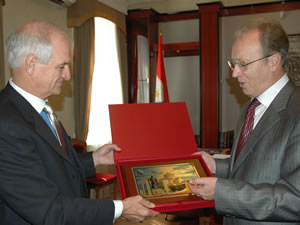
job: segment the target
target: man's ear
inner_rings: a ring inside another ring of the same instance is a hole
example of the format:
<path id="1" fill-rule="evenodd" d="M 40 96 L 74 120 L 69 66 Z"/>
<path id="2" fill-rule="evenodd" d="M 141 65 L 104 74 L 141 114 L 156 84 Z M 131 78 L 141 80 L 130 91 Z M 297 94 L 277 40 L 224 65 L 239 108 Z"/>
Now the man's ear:
<path id="1" fill-rule="evenodd" d="M 271 64 L 271 69 L 272 71 L 276 71 L 278 68 L 279 67 L 281 66 L 281 57 L 279 53 L 275 53 L 274 55 L 270 56 Z"/>
<path id="2" fill-rule="evenodd" d="M 29 76 L 32 76 L 33 75 L 37 65 L 38 62 L 39 64 L 39 61 L 35 55 L 31 54 L 29 54 L 25 59 L 24 63 L 25 71 Z"/>

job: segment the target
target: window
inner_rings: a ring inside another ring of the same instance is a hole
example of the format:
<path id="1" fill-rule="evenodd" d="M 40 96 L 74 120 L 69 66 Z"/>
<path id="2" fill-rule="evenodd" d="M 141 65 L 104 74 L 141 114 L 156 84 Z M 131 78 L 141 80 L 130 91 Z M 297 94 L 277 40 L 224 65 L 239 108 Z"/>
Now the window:
<path id="1" fill-rule="evenodd" d="M 120 72 L 118 58 L 116 34 L 116 25 L 110 21 L 103 18 L 95 18 L 95 61 L 92 85 L 91 102 L 89 126 L 87 141 L 87 145 L 102 145 L 111 142 L 111 133 L 109 116 L 108 105 L 111 104 L 121 104 L 123 100 Z"/>

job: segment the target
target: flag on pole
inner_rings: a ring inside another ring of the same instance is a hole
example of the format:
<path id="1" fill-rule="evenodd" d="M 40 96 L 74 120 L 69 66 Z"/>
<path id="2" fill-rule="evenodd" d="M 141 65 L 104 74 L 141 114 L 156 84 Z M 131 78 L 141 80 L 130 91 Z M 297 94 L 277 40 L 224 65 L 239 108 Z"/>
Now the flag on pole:
<path id="1" fill-rule="evenodd" d="M 158 51 L 157 70 L 156 75 L 156 85 L 155 98 L 155 102 L 164 102 L 168 103 L 169 101 L 167 85 L 165 70 L 164 65 L 162 50 L 162 34 L 160 34 L 160 38 L 159 42 Z"/>

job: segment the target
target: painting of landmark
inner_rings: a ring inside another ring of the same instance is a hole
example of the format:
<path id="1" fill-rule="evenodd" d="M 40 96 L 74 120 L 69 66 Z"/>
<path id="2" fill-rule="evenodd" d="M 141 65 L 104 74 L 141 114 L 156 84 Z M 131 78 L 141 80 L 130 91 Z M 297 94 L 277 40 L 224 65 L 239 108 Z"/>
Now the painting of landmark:
<path id="1" fill-rule="evenodd" d="M 182 163 L 178 164 L 172 164 L 152 166 L 140 167 L 134 167 L 132 168 L 138 193 L 145 198 L 169 197 L 187 194 L 190 194 L 191 192 L 188 186 L 189 180 L 196 177 L 200 177 L 197 171 L 192 163 Z"/>

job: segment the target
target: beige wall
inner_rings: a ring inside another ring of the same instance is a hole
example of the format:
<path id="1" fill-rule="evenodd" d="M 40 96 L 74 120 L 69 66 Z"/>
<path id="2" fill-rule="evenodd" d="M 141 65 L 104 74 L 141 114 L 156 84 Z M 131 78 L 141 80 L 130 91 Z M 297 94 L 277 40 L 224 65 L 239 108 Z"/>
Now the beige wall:
<path id="1" fill-rule="evenodd" d="M 6 4 L 3 8 L 3 30 L 4 40 L 6 40 L 7 36 L 16 29 L 23 24 L 30 21 L 37 20 L 41 20 L 53 23 L 61 27 L 72 37 L 73 29 L 68 29 L 66 23 L 66 17 L 67 9 L 60 6 L 47 0 L 7 0 Z M 61 96 L 55 96 L 50 98 L 49 100 L 55 111 L 56 111 L 59 118 L 61 120 L 70 136 L 74 137 L 74 123 L 73 104 L 72 85 L 72 81 L 67 81 L 69 82 L 65 82 L 63 90 Z M 7 82 L 9 79 L 11 74 L 7 66 L 7 60 L 5 55 L 5 81 Z"/>
<path id="2" fill-rule="evenodd" d="M 167 81 L 169 96 L 171 102 L 186 102 L 193 130 L 195 135 L 200 135 L 200 63 L 200 56 L 185 56 L 183 57 L 165 57 L 164 61 Z M 163 43 L 190 42 L 199 41 L 199 19 L 192 19 L 194 20 L 189 20 L 166 22 L 159 23 L 159 30 L 163 37 Z"/>

